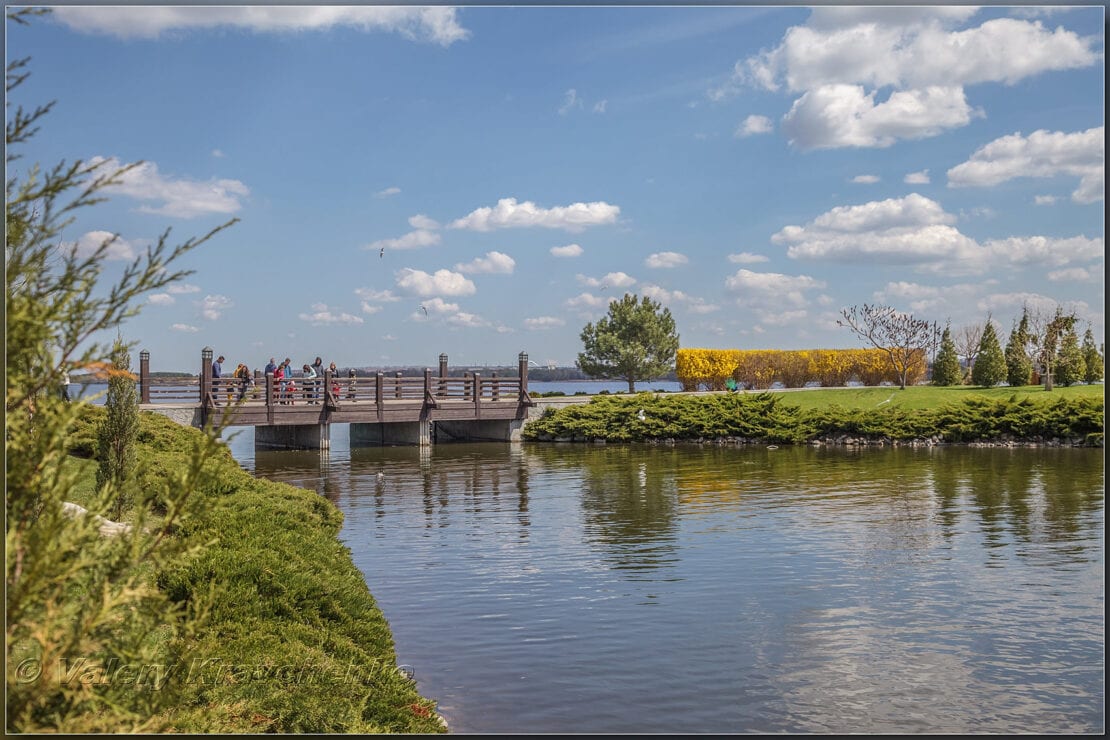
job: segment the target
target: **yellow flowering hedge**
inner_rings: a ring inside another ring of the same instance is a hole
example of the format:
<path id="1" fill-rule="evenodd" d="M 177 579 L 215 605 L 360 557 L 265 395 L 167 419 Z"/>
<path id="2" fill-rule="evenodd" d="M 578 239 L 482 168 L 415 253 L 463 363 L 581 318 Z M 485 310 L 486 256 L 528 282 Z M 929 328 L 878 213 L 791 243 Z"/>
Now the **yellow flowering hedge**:
<path id="1" fill-rule="evenodd" d="M 779 381 L 786 387 L 801 387 L 810 382 L 817 382 L 826 387 L 842 386 L 854 378 L 865 385 L 874 386 L 886 381 L 898 384 L 898 374 L 885 351 L 877 349 L 819 350 L 741 350 L 681 348 L 676 355 L 676 373 L 685 390 L 723 390 L 730 376 L 739 384 L 758 389 L 767 388 Z M 924 376 L 926 369 L 925 350 L 916 350 L 907 377 L 907 385 L 913 385 Z"/>

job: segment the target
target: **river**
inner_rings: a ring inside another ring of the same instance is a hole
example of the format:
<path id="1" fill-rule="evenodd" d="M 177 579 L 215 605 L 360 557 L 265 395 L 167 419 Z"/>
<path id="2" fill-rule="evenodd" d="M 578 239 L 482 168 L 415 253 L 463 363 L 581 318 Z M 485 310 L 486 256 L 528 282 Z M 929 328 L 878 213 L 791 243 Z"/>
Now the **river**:
<path id="1" fill-rule="evenodd" d="M 1104 487 L 1101 449 L 885 448 L 881 449 L 503 444 L 348 449 L 345 425 L 335 425 L 332 452 L 255 452 L 249 428 L 229 441 L 234 456 L 255 474 L 319 491 L 344 512 L 343 538 L 392 626 L 399 662 L 413 666 L 421 693 L 436 700 L 454 732 L 763 733 L 1101 733 L 1104 728 Z"/>

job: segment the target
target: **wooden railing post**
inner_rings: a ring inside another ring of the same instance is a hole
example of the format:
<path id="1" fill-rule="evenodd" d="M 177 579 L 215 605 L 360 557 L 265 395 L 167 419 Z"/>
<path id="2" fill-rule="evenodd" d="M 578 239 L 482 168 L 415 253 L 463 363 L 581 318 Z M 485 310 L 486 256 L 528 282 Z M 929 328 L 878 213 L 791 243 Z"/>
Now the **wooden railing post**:
<path id="1" fill-rule="evenodd" d="M 424 373 L 424 403 L 434 405 L 435 401 L 432 391 L 432 370 L 429 368 L 425 368 Z"/>
<path id="2" fill-rule="evenodd" d="M 528 387 L 528 371 L 529 361 L 527 353 L 520 352 L 518 358 L 518 369 L 520 385 L 519 394 L 519 401 L 523 402 L 528 400 L 527 385 Z"/>
<path id="3" fill-rule="evenodd" d="M 383 373 L 379 372 L 375 374 L 375 399 L 378 422 L 383 422 L 383 400 L 384 378 Z"/>
<path id="4" fill-rule="evenodd" d="M 471 380 L 471 372 L 464 372 L 463 395 L 463 400 L 467 400 L 469 397 L 469 391 Z"/>
<path id="5" fill-rule="evenodd" d="M 401 384 L 402 372 L 400 371 L 396 371 L 395 376 L 396 380 L 395 387 L 395 399 L 402 399 L 402 382 Z"/>
<path id="6" fill-rule="evenodd" d="M 444 397 L 446 394 L 446 379 L 448 376 L 448 355 L 442 352 L 439 356 L 439 381 L 437 391 L 437 397 Z"/>
<path id="7" fill-rule="evenodd" d="M 491 389 L 492 400 L 497 401 L 499 397 L 499 383 L 496 370 L 491 373 L 492 384 Z"/>
<path id="8" fill-rule="evenodd" d="M 481 378 L 480 373 L 475 372 L 473 376 L 474 399 L 473 397 L 475 419 L 480 419 L 481 415 Z"/>
<path id="9" fill-rule="evenodd" d="M 275 386 L 273 373 L 266 373 L 265 378 L 265 403 L 267 411 L 267 418 L 270 423 L 273 423 L 274 405 L 275 402 L 274 397 Z"/>
<path id="10" fill-rule="evenodd" d="M 323 401 L 325 406 L 329 407 L 333 407 L 337 405 L 337 400 L 332 393 L 332 374 L 330 368 L 324 370 L 324 388 Z"/>
<path id="11" fill-rule="evenodd" d="M 142 350 L 140 353 L 140 366 L 139 370 L 140 388 L 140 403 L 145 404 L 150 404 L 150 371 L 149 366 L 150 354 L 148 350 Z"/>
<path id="12" fill-rule="evenodd" d="M 207 395 L 213 391 L 211 385 L 213 380 L 212 375 L 213 349 L 210 346 L 202 349 L 202 366 L 200 375 L 199 400 L 202 405 L 206 405 Z"/>

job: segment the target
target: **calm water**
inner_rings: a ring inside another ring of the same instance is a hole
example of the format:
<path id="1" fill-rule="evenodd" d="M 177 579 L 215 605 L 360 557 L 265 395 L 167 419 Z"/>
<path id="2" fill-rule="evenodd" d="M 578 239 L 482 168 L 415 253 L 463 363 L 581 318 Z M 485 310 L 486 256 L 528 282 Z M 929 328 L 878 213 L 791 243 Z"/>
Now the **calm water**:
<path id="1" fill-rule="evenodd" d="M 347 450 L 345 427 L 336 426 L 330 456 L 312 452 L 255 452 L 249 429 L 230 443 L 238 459 L 255 474 L 320 491 L 347 516 L 342 536 L 392 626 L 399 662 L 414 666 L 422 695 L 435 699 L 455 732 L 1095 733 L 1104 730 L 1104 493 L 1102 452 L 1089 450 L 755 448 L 580 446 L 486 444 Z"/>

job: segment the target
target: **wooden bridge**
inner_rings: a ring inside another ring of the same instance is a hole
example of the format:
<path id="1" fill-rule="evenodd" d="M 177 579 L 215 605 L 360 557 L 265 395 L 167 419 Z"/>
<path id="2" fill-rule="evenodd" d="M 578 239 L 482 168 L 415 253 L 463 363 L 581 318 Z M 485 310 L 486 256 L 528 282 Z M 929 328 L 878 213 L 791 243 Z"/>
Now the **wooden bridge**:
<path id="1" fill-rule="evenodd" d="M 521 352 L 518 358 L 518 375 L 499 378 L 496 371 L 487 378 L 476 372 L 450 378 L 445 354 L 440 354 L 438 374 L 426 368 L 422 377 L 404 377 L 400 372 L 358 377 L 339 377 L 326 369 L 322 378 L 278 378 L 255 371 L 249 380 L 226 376 L 234 372 L 225 368 L 222 378 L 212 377 L 213 351 L 206 347 L 201 354 L 201 373 L 195 384 L 165 388 L 152 383 L 147 350 L 140 353 L 139 393 L 141 407 L 199 427 L 209 423 L 255 427 L 256 448 L 329 448 L 330 423 L 350 423 L 352 445 L 426 444 L 448 440 L 515 440 L 533 402 L 528 393 L 528 354 Z"/>

